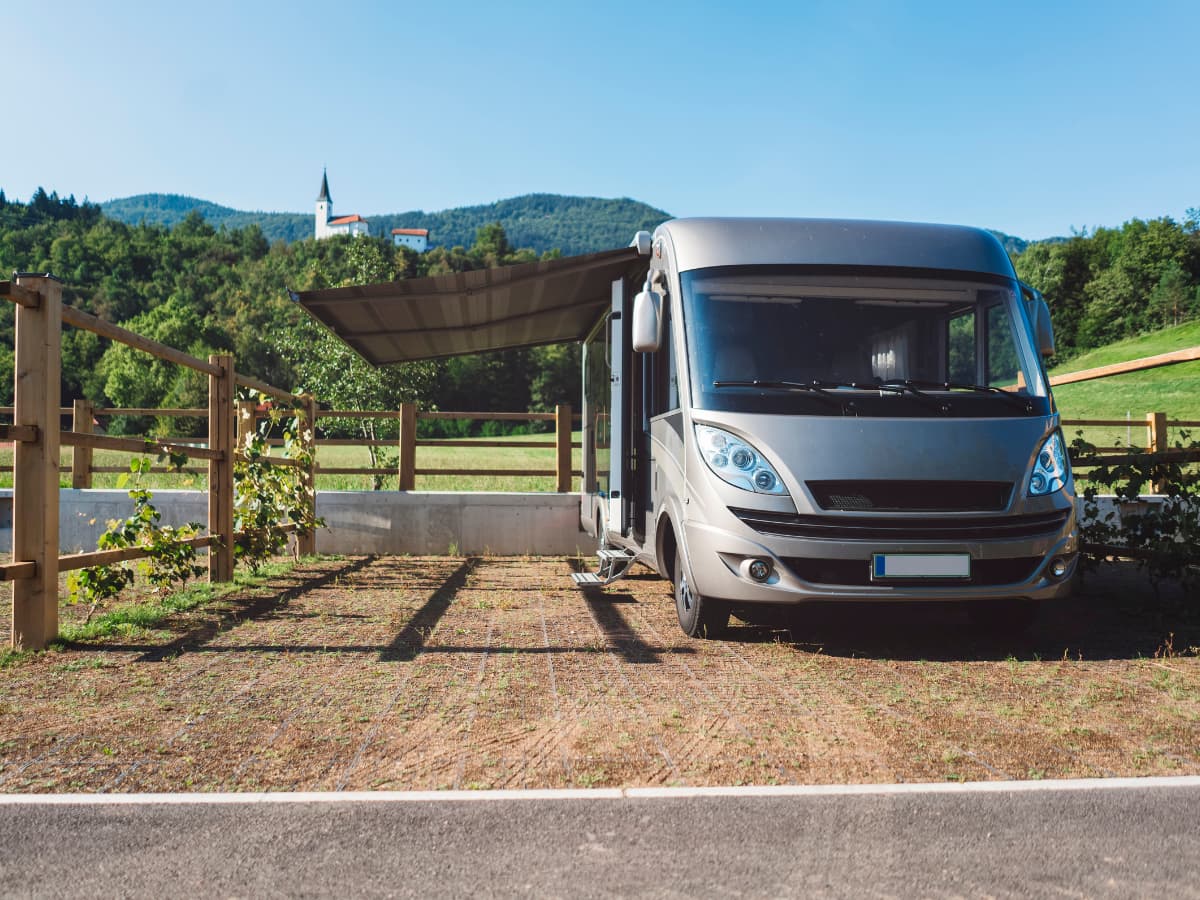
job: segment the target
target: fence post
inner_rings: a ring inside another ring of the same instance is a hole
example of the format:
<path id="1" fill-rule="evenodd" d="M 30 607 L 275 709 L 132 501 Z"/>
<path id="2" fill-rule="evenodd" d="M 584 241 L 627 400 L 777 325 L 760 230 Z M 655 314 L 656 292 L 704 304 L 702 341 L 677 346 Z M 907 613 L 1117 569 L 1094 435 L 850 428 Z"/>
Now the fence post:
<path id="1" fill-rule="evenodd" d="M 570 492 L 572 487 L 572 406 L 568 404 L 559 404 L 556 408 L 556 442 L 557 460 L 556 467 L 557 477 L 556 491 L 562 493 Z"/>
<path id="2" fill-rule="evenodd" d="M 310 454 L 310 460 L 307 466 L 300 470 L 301 486 L 312 505 L 313 517 L 316 513 L 315 464 L 315 448 L 316 398 L 311 395 L 304 395 L 302 399 L 301 417 L 302 421 L 299 438 L 302 444 Z M 316 534 L 315 530 L 297 536 L 297 554 L 302 555 L 314 555 L 316 551 Z"/>
<path id="3" fill-rule="evenodd" d="M 398 471 L 399 491 L 415 491 L 415 466 L 417 409 L 415 403 L 407 402 L 401 404 L 399 422 Z"/>
<path id="4" fill-rule="evenodd" d="M 92 485 L 92 474 L 93 452 L 91 447 L 74 446 L 72 457 L 72 489 L 90 489 Z M 86 434 L 93 434 L 93 418 L 94 410 L 91 402 L 85 399 L 81 400 L 73 401 L 73 415 L 72 430 L 77 433 Z"/>
<path id="5" fill-rule="evenodd" d="M 227 354 L 209 355 L 209 362 L 221 368 L 221 376 L 209 375 L 208 435 L 209 449 L 220 451 L 220 458 L 208 461 L 208 534 L 219 540 L 221 544 L 210 547 L 209 560 L 209 582 L 232 582 L 234 565 L 233 537 L 234 505 L 233 476 L 235 450 L 234 443 L 234 410 L 235 376 L 233 357 Z"/>
<path id="6" fill-rule="evenodd" d="M 13 522 L 12 557 L 14 562 L 33 561 L 37 566 L 33 577 L 13 582 L 11 646 L 19 649 L 41 650 L 58 635 L 59 480 L 61 351 L 62 302 L 60 282 L 49 276 L 17 276 L 16 283 L 41 295 L 37 307 L 15 307 L 14 425 L 36 427 L 37 433 L 34 442 L 15 441 L 13 472 Z"/>
<path id="7" fill-rule="evenodd" d="M 1165 452 L 1169 449 L 1169 444 L 1167 424 L 1167 415 L 1164 411 L 1147 413 L 1148 446 L 1149 451 L 1154 454 Z M 1165 482 L 1160 479 L 1153 484 L 1153 491 L 1160 494 L 1167 490 Z"/>

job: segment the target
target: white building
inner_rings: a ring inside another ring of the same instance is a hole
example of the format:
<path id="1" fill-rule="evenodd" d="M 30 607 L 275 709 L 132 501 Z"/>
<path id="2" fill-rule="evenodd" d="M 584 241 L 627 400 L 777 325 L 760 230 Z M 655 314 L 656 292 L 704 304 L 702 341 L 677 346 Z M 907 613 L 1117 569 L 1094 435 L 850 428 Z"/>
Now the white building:
<path id="1" fill-rule="evenodd" d="M 327 173 L 323 171 L 321 190 L 315 204 L 315 239 L 321 239 L 338 235 L 364 236 L 369 234 L 369 224 L 362 216 L 355 214 L 332 218 L 332 202 L 327 179 Z"/>
<path id="2" fill-rule="evenodd" d="M 419 253 L 425 252 L 428 246 L 428 239 L 429 233 L 428 229 L 394 228 L 391 233 L 394 245 L 407 247 Z"/>

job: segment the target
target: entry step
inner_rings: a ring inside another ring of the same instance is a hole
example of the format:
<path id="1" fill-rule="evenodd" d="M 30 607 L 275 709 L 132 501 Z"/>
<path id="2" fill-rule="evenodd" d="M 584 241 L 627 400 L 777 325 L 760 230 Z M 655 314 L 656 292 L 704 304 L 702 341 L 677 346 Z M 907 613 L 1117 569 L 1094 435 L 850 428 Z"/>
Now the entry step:
<path id="1" fill-rule="evenodd" d="M 636 558 L 636 554 L 632 551 L 620 548 L 602 548 L 597 551 L 597 555 L 600 560 L 627 560 L 631 561 Z"/>
<path id="2" fill-rule="evenodd" d="M 592 585 L 603 587 L 625 576 L 636 559 L 636 552 L 622 548 L 602 548 L 597 551 L 598 569 L 596 573 L 588 572 L 572 573 L 571 577 L 577 586 Z"/>

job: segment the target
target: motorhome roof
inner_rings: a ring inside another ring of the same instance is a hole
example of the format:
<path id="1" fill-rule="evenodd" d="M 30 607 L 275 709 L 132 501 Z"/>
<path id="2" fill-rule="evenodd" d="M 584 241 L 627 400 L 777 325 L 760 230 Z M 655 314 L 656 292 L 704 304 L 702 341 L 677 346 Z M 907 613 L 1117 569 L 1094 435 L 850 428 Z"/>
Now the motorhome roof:
<path id="1" fill-rule="evenodd" d="M 679 270 L 735 265 L 784 264 L 869 266 L 953 270 L 1016 277 L 1010 260 L 1000 242 L 986 230 L 961 226 L 895 222 L 823 219 L 744 218 L 693 218 L 671 220 L 658 227 L 654 238 L 665 237 L 671 243 Z"/>

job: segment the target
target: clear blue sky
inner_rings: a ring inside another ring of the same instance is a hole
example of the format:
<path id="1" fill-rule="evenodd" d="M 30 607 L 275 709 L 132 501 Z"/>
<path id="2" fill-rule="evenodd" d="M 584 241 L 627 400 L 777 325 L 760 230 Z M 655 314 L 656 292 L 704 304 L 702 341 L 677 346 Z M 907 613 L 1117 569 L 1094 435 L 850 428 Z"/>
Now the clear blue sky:
<path id="1" fill-rule="evenodd" d="M 982 225 L 1032 239 L 1162 214 L 1177 218 L 1200 203 L 1200 103 L 1197 99 L 1200 2 L 825 2 L 458 2 L 252 2 L 161 3 L 0 0 L 5 65 L 0 91 L 7 126 L 0 147 L 0 188 L 25 201 L 38 186 L 98 201 L 145 192 L 183 193 L 241 209 L 309 212 L 327 165 L 336 213 L 374 214 L 477 204 L 530 192 L 637 198 L 676 215 L 788 215 L 905 219 Z"/>

